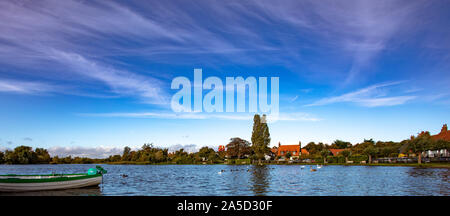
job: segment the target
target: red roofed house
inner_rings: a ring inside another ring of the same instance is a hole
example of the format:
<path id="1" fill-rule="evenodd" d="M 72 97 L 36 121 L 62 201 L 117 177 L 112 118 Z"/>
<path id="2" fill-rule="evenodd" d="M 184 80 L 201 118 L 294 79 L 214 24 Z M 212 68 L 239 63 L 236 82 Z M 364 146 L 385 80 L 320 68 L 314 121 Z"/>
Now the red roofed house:
<path id="1" fill-rule="evenodd" d="M 450 143 L 450 132 L 447 127 L 447 124 L 444 124 L 439 134 L 433 135 L 432 134 L 431 139 L 435 141 L 442 140 L 449 141 Z M 423 153 L 424 156 L 427 157 L 450 157 L 450 151 L 449 153 L 447 149 L 442 149 L 438 150 L 429 150 Z"/>
<path id="2" fill-rule="evenodd" d="M 277 150 L 277 156 L 281 157 L 285 157 L 289 152 L 291 156 L 290 159 L 297 158 L 297 159 L 303 154 L 309 154 L 309 152 L 305 149 L 301 149 L 301 144 L 299 141 L 299 144 L 295 145 L 281 145 L 279 142 Z"/>
<path id="3" fill-rule="evenodd" d="M 333 156 L 337 156 L 339 153 L 347 149 L 329 149 L 330 151 L 333 155 Z"/>

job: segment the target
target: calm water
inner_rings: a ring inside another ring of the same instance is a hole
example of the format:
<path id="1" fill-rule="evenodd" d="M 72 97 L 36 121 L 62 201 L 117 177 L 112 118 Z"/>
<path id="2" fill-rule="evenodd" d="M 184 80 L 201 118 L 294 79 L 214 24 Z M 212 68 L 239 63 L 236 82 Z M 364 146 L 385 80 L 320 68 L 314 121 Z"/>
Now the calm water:
<path id="1" fill-rule="evenodd" d="M 103 195 L 112 196 L 121 195 L 176 195 L 180 196 L 187 195 L 221 195 L 225 196 L 244 195 L 264 195 L 287 196 L 294 195 L 317 196 L 338 196 L 342 195 L 361 196 L 371 195 L 375 196 L 382 195 L 450 195 L 450 169 L 440 169 L 403 167 L 337 166 L 326 166 L 312 173 L 307 165 L 303 170 L 300 166 L 273 165 L 260 167 L 255 166 L 213 165 L 102 165 L 108 172 L 104 177 L 104 183 L 98 188 L 79 189 L 58 191 L 9 194 L 10 195 Z M 39 174 L 60 173 L 73 173 L 86 172 L 88 168 L 96 167 L 94 165 L 0 165 L 0 174 Z M 127 174 L 128 178 L 123 178 L 120 174 Z M 217 173 L 222 170 L 226 170 L 221 174 Z"/>

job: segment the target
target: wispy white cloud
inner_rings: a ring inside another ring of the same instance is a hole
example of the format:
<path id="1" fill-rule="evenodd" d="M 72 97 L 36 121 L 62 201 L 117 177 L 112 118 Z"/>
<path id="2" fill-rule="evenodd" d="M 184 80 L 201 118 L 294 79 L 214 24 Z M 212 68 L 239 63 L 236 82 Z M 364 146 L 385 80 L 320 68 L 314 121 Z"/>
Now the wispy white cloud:
<path id="1" fill-rule="evenodd" d="M 60 89 L 59 87 L 45 83 L 41 82 L 31 81 L 25 81 L 6 79 L 0 79 L 0 92 L 10 92 L 24 94 L 37 94 L 54 92 L 58 89 Z"/>
<path id="2" fill-rule="evenodd" d="M 53 84 L 49 82 L 41 81 L 29 81 L 13 79 L 0 79 L 0 92 L 20 94 L 31 95 L 54 95 L 59 94 L 80 96 L 84 97 L 101 98 L 117 98 L 121 96 L 119 93 L 90 93 L 83 90 L 77 88 L 71 84 L 65 85 L 61 85 Z M 163 93 L 160 98 L 163 98 Z"/>
<path id="3" fill-rule="evenodd" d="M 141 43 L 151 40 L 166 40 L 178 43 L 184 41 L 182 34 L 175 29 L 161 24 L 115 2 L 87 2 L 69 1 L 62 5 L 59 1 L 46 1 L 46 7 L 42 7 L 41 3 L 31 2 L 15 2 L 1 1 L 0 6 L 0 17 L 1 21 L 0 26 L 0 64 L 21 68 L 23 74 L 31 74 L 35 77 L 55 79 L 73 84 L 78 81 L 78 88 L 89 88 L 92 82 L 86 84 L 86 77 L 100 82 L 109 87 L 114 94 L 135 97 L 146 103 L 159 104 L 166 103 L 166 93 L 160 87 L 161 81 L 153 77 L 117 68 L 113 61 L 102 57 L 123 51 L 119 42 L 125 39 L 129 42 Z M 7 82 L 3 81 L 0 85 L 0 91 L 26 93 L 47 92 L 53 89 L 47 84 L 37 82 L 11 81 Z M 65 89 L 72 95 L 73 89 Z M 88 95 L 85 93 L 78 93 L 77 95 Z M 93 47 L 91 41 L 96 41 Z M 53 91 L 65 93 L 66 91 Z"/>
<path id="4" fill-rule="evenodd" d="M 333 77 L 326 82 L 344 83 L 363 82 L 369 71 L 365 71 L 383 51 L 396 48 L 392 44 L 394 39 L 409 35 L 424 26 L 420 21 L 424 12 L 431 3 L 427 1 L 406 1 L 394 0 L 373 2 L 368 0 L 352 1 L 304 1 L 286 0 L 281 4 L 274 4 L 269 0 L 245 1 L 201 1 L 197 4 L 156 1 L 149 4 L 138 1 L 129 3 L 110 1 L 68 1 L 46 0 L 41 2 L 27 1 L 0 1 L 0 64 L 20 68 L 23 75 L 37 76 L 79 84 L 79 88 L 90 87 L 92 83 L 84 85 L 85 77 L 93 79 L 111 89 L 112 93 L 127 96 L 134 95 L 147 103 L 162 103 L 165 91 L 157 82 L 160 77 L 168 78 L 172 76 L 156 71 L 137 72 L 122 66 L 140 67 L 117 57 L 129 57 L 150 62 L 192 65 L 201 62 L 217 68 L 219 62 L 262 65 L 262 64 L 281 65 L 298 71 L 298 65 L 309 67 L 309 72 L 301 70 L 300 76 L 324 81 L 323 77 Z M 334 62 L 328 64 L 328 60 L 342 62 L 343 66 Z"/>
<path id="5" fill-rule="evenodd" d="M 298 99 L 298 95 L 297 95 L 290 100 L 291 103 L 297 100 Z"/>
<path id="6" fill-rule="evenodd" d="M 363 99 L 355 100 L 355 102 L 362 106 L 371 107 L 389 106 L 400 105 L 405 103 L 416 98 L 416 96 L 398 96 L 396 97 L 387 97 L 379 98 Z"/>
<path id="7" fill-rule="evenodd" d="M 417 24 L 421 18 L 416 14 L 431 4 L 425 1 L 403 1 L 399 0 L 379 1 L 374 2 L 369 0 L 353 1 L 335 1 L 329 0 L 320 1 L 310 0 L 298 2 L 294 0 L 283 1 L 283 4 L 274 5 L 272 1 L 265 1 L 255 0 L 253 4 L 259 6 L 260 13 L 255 13 L 251 8 L 244 8 L 251 14 L 268 22 L 275 22 L 280 20 L 290 24 L 297 29 L 300 34 L 311 35 L 311 37 L 320 38 L 321 43 L 315 45 L 323 49 L 338 50 L 339 55 L 334 58 L 345 59 L 346 62 L 351 62 L 350 67 L 345 70 L 339 70 L 333 69 L 336 74 L 340 79 L 338 80 L 341 85 L 347 85 L 357 81 L 361 82 L 367 77 L 369 70 L 364 70 L 374 62 L 380 53 L 388 49 L 393 39 L 397 37 L 408 36 L 408 32 L 416 30 L 419 26 Z M 292 40 L 285 39 L 284 44 L 293 44 Z M 306 56 L 299 56 L 300 62 L 305 62 Z M 315 66 L 312 62 L 306 65 Z M 260 15 L 265 13 L 268 17 Z M 322 76 L 318 76 L 322 82 Z M 317 69 L 315 73 L 320 73 Z M 291 53 L 295 55 L 293 50 Z"/>
<path id="8" fill-rule="evenodd" d="M 330 97 L 321 99 L 305 106 L 317 106 L 330 104 L 344 102 L 350 102 L 355 103 L 361 106 L 370 107 L 389 106 L 400 105 L 417 97 L 415 96 L 386 96 L 388 91 L 384 89 L 387 87 L 397 85 L 405 82 L 403 81 L 399 81 L 395 82 L 392 82 L 377 84 L 355 91 L 338 96 Z"/>
<path id="9" fill-rule="evenodd" d="M 164 113 L 160 112 L 135 112 L 131 113 L 84 113 L 78 114 L 82 116 L 101 117 L 118 117 L 141 118 L 148 118 L 171 119 L 190 119 L 197 120 L 208 119 L 231 120 L 243 120 L 248 121 L 253 119 L 253 114 L 249 113 L 245 113 L 241 114 L 233 113 L 228 114 L 226 113 L 220 114 L 216 113 L 194 112 L 185 112 L 181 113 L 169 112 Z M 306 113 L 281 113 L 280 115 L 274 116 L 268 115 L 268 121 L 320 121 L 321 119 L 310 115 Z"/>
<path id="10" fill-rule="evenodd" d="M 64 64 L 78 74 L 106 83 L 112 90 L 114 92 L 120 95 L 136 96 L 142 100 L 143 102 L 155 104 L 164 104 L 168 102 L 167 96 L 161 87 L 162 83 L 158 80 L 150 77 L 146 77 L 138 74 L 123 70 L 119 70 L 112 67 L 105 66 L 98 62 L 86 59 L 86 58 L 78 54 L 65 52 L 61 51 L 53 50 L 51 57 L 54 60 Z"/>

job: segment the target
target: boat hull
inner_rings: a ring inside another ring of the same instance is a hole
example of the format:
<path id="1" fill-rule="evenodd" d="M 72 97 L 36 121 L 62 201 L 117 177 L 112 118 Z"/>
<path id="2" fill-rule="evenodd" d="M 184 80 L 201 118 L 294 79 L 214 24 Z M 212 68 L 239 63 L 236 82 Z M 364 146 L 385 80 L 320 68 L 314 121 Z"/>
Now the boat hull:
<path id="1" fill-rule="evenodd" d="M 27 182 L 19 183 L 4 183 L 0 182 L 0 192 L 16 192 L 39 191 L 54 190 L 71 189 L 89 187 L 94 186 L 98 186 L 102 181 L 102 176 L 100 176 L 78 179 L 61 181 L 43 182 L 35 182 L 25 183 Z"/>

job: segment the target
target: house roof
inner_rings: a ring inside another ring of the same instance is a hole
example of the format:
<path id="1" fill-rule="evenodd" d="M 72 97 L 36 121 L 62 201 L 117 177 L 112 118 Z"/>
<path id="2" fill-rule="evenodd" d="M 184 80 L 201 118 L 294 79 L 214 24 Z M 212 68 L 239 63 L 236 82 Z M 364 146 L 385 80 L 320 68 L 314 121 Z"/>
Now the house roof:
<path id="1" fill-rule="evenodd" d="M 278 151 L 300 151 L 300 145 L 280 145 L 278 149 L 280 150 Z"/>
<path id="2" fill-rule="evenodd" d="M 301 153 L 303 154 L 307 154 L 306 155 L 310 153 L 305 149 L 301 149 Z"/>
<path id="3" fill-rule="evenodd" d="M 298 144 L 296 145 L 280 145 L 278 148 L 278 155 L 281 155 L 281 152 L 287 152 L 287 151 L 291 152 L 292 156 L 298 156 L 300 151 L 300 145 Z"/>
<path id="4" fill-rule="evenodd" d="M 447 124 L 444 124 L 442 128 L 440 133 L 432 136 L 430 137 L 434 140 L 441 140 L 450 141 L 450 132 L 447 128 Z"/>
<path id="5" fill-rule="evenodd" d="M 347 149 L 329 149 L 333 155 L 334 156 L 335 156 L 339 153 Z"/>

